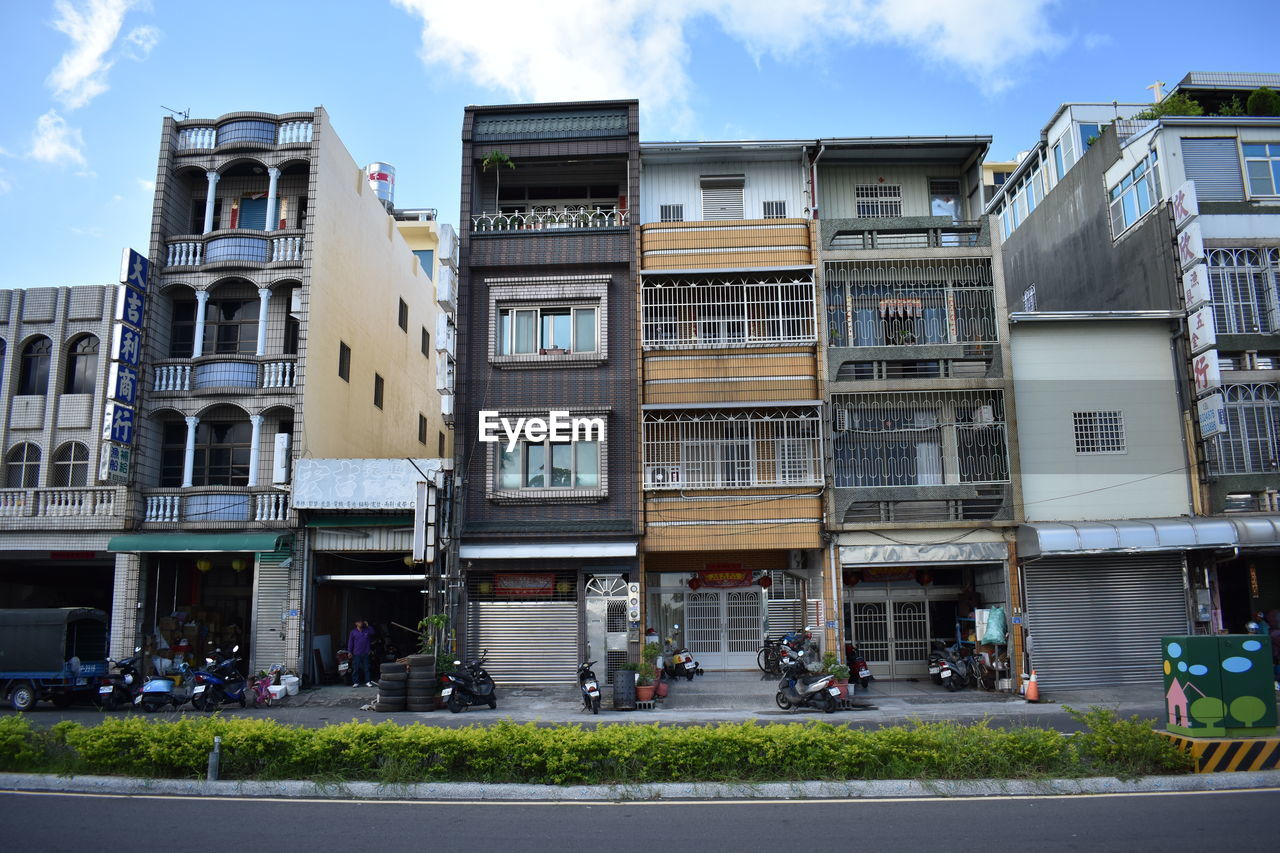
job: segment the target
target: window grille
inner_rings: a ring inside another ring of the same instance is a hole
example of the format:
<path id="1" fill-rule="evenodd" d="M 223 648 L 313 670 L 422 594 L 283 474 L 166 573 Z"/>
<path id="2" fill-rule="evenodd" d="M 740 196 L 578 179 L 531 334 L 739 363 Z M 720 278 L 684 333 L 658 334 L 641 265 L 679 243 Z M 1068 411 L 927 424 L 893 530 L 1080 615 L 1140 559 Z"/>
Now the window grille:
<path id="1" fill-rule="evenodd" d="M 997 331 L 990 263 L 987 259 L 955 260 L 931 261 L 876 261 L 838 262 L 826 264 L 827 322 L 829 346 L 895 346 L 956 343 L 996 343 Z"/>
<path id="2" fill-rule="evenodd" d="M 822 486 L 823 474 L 819 413 L 815 408 L 757 409 L 646 413 L 644 419 L 644 468 L 646 489 L 747 488 L 766 486 Z"/>
<path id="3" fill-rule="evenodd" d="M 870 184 L 866 185 L 855 185 L 856 216 L 860 218 L 875 217 L 902 217 L 902 207 L 901 186 L 890 184 Z"/>
<path id="4" fill-rule="evenodd" d="M 768 219 L 777 219 L 786 218 L 786 203 L 784 199 L 780 201 L 767 201 L 763 202 L 763 218 Z"/>
<path id="5" fill-rule="evenodd" d="M 928 392 L 833 394 L 833 477 L 835 487 L 914 486 L 1003 483 L 1009 482 L 1009 464 L 1002 392 L 992 391 L 957 392 Z"/>
<path id="6" fill-rule="evenodd" d="M 642 289 L 643 345 L 647 348 L 717 347 L 816 342 L 815 288 L 812 281 L 779 277 L 765 280 L 735 279 L 688 281 L 646 278 Z"/>
<path id="7" fill-rule="evenodd" d="M 1090 412 L 1073 412 L 1073 422 L 1076 454 L 1086 454 L 1126 453 L 1126 443 L 1122 411 L 1092 411 Z"/>
<path id="8" fill-rule="evenodd" d="M 1280 444 L 1280 389 L 1274 384 L 1228 385 L 1224 392 L 1227 432 L 1213 437 L 1206 443 L 1210 473 L 1215 474 L 1273 473 L 1280 468 L 1278 463 Z"/>
<path id="9" fill-rule="evenodd" d="M 1208 269 L 1217 331 L 1226 334 L 1267 334 L 1280 331 L 1280 299 L 1277 292 L 1280 287 L 1280 248 L 1226 248 L 1208 250 Z"/>
<path id="10" fill-rule="evenodd" d="M 684 221 L 683 208 L 683 204 L 664 204 L 660 206 L 660 214 L 659 218 L 661 222 L 680 222 Z"/>

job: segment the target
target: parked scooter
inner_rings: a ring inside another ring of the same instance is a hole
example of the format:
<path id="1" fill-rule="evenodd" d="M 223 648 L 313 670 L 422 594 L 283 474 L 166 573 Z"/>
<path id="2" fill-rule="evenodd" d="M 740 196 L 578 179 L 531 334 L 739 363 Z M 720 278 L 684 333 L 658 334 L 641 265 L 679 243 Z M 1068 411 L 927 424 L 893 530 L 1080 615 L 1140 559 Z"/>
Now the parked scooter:
<path id="1" fill-rule="evenodd" d="M 596 675 L 591 668 L 597 661 L 589 661 L 584 662 L 578 669 L 578 679 L 584 705 L 584 709 L 598 715 L 601 701 L 601 692 Z"/>
<path id="2" fill-rule="evenodd" d="M 171 705 L 177 709 L 191 700 L 195 673 L 185 661 L 180 661 L 177 675 L 181 675 L 184 686 L 180 689 L 177 685 L 177 678 L 169 675 L 149 677 L 133 700 L 135 706 L 140 707 L 147 713 L 153 713 Z"/>
<path id="3" fill-rule="evenodd" d="M 247 707 L 247 681 L 236 669 L 236 665 L 241 660 L 233 655 L 240 649 L 237 644 L 232 650 L 232 656 L 223 656 L 221 650 L 215 650 L 213 654 L 219 657 L 206 657 L 206 668 L 195 672 L 195 685 L 193 689 L 192 703 L 199 710 L 214 711 L 227 702 L 238 702 L 242 708 Z"/>
<path id="4" fill-rule="evenodd" d="M 803 661 L 804 651 L 784 653 L 781 663 L 783 675 L 778 687 L 775 700 L 779 708 L 786 710 L 796 707 L 814 707 L 826 713 L 835 712 L 840 691 L 833 683 L 832 675 L 810 674 Z"/>
<path id="5" fill-rule="evenodd" d="M 441 695 L 451 712 L 458 713 L 465 707 L 486 704 L 492 709 L 497 708 L 496 689 L 493 681 L 483 666 L 487 658 L 487 650 L 482 652 L 480 658 L 470 660 L 464 665 L 459 661 L 454 661 L 454 665 L 459 668 L 454 672 L 440 677 Z"/>
<path id="6" fill-rule="evenodd" d="M 939 640 L 933 640 L 928 656 L 928 670 L 932 681 L 939 686 L 943 685 L 944 679 L 941 673 L 948 658 L 948 650 L 946 644 Z"/>
<path id="7" fill-rule="evenodd" d="M 108 660 L 109 673 L 101 678 L 98 690 L 98 703 L 104 710 L 109 711 L 130 706 L 136 693 L 142 688 L 143 677 L 137 667 L 141 647 L 136 647 L 134 656 L 118 661 Z"/>
<path id="8" fill-rule="evenodd" d="M 703 674 L 701 667 L 687 647 L 678 647 L 674 645 L 674 638 L 668 638 L 667 645 L 667 651 L 663 656 L 663 671 L 668 679 L 673 680 L 684 677 L 689 681 L 693 680 L 695 676 Z"/>
<path id="9" fill-rule="evenodd" d="M 846 643 L 845 647 L 847 664 L 850 670 L 850 681 L 865 689 L 874 677 L 864 656 L 859 649 L 856 643 Z"/>

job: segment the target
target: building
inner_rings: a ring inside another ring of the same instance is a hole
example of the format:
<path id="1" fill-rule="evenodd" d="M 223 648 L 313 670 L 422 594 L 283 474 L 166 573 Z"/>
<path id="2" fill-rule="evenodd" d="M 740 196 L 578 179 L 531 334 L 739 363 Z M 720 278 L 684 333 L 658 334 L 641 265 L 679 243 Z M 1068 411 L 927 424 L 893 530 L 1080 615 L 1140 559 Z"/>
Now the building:
<path id="1" fill-rule="evenodd" d="M 1051 686 L 1095 682 L 1101 674 L 1115 682 L 1158 680 L 1158 644 L 1161 634 L 1242 632 L 1254 612 L 1280 607 L 1280 567 L 1268 553 L 1277 545 L 1277 372 L 1272 371 L 1280 243 L 1279 117 L 1248 117 L 1236 110 L 1258 86 L 1280 84 L 1280 75 L 1191 73 L 1173 91 L 1199 100 L 1208 115 L 1186 116 L 1130 113 L 1097 129 L 1093 143 L 1066 174 L 1058 174 L 1052 138 L 1046 136 L 989 207 L 1011 226 L 1004 252 L 1008 301 L 1015 306 L 1014 365 L 1028 442 L 1023 459 L 1028 524 L 1018 532 L 1032 646 L 1029 662 Z M 1053 163 L 1054 181 L 1020 218 L 1015 197 L 1031 163 Z M 1056 382 L 1057 400 L 1051 399 L 1043 379 Z M 1058 115 L 1076 114 L 1069 104 Z"/>
<path id="2" fill-rule="evenodd" d="M 195 649 L 236 642 L 253 670 L 277 663 L 297 669 L 315 627 L 305 623 L 311 598 L 308 535 L 290 501 L 294 460 L 305 458 L 397 458 L 430 456 L 443 447 L 440 394 L 433 385 L 439 358 L 425 330 L 434 330 L 440 310 L 433 284 L 439 265 L 424 269 L 361 169 L 344 148 L 322 108 L 291 114 L 235 113 L 215 118 L 163 122 L 150 243 L 151 297 L 144 334 L 145 395 L 138 426 L 135 484 L 140 508 L 136 530 L 113 539 L 109 547 L 127 562 L 117 599 L 139 603 L 136 626 L 112 632 L 117 655 L 140 635 L 162 647 L 184 639 Z"/>
<path id="3" fill-rule="evenodd" d="M 627 613 L 629 593 L 638 597 L 640 517 L 635 271 L 637 231 L 632 209 L 639 190 L 638 105 L 634 100 L 466 108 L 463 126 L 455 472 L 461 492 L 456 525 L 460 532 L 459 627 L 464 646 L 472 652 L 488 649 L 494 676 L 508 683 L 572 683 L 582 650 L 612 666 L 625 660 L 629 644 L 638 641 L 639 613 Z"/>

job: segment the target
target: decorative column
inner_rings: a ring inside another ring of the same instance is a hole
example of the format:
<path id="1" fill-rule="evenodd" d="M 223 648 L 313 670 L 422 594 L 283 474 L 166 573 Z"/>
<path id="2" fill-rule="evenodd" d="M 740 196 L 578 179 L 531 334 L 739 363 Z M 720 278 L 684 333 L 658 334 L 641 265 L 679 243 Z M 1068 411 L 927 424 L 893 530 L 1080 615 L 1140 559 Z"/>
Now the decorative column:
<path id="1" fill-rule="evenodd" d="M 259 288 L 258 293 L 260 300 L 257 334 L 256 351 L 256 356 L 264 356 L 266 339 L 271 291 L 267 288 Z"/>
<path id="2" fill-rule="evenodd" d="M 276 211 L 278 179 L 281 173 L 279 168 L 269 167 L 268 172 L 270 178 L 266 208 L 266 216 L 263 229 L 268 232 L 277 230 L 278 218 Z"/>
<path id="3" fill-rule="evenodd" d="M 190 488 L 193 484 L 194 463 L 197 427 L 199 423 L 199 418 L 193 416 L 184 418 L 187 425 L 187 434 L 184 455 L 182 488 Z"/>
<path id="4" fill-rule="evenodd" d="M 265 417 L 259 414 L 249 415 L 252 427 L 250 454 L 247 486 L 252 487 L 257 486 L 260 466 L 261 429 Z"/>
<path id="5" fill-rule="evenodd" d="M 208 290 L 196 290 L 197 307 L 193 340 L 193 349 L 192 358 L 199 358 L 203 353 L 203 346 L 205 333 L 206 313 L 206 306 L 209 295 Z"/>
<path id="6" fill-rule="evenodd" d="M 220 174 L 215 171 L 208 171 L 206 175 L 208 182 L 208 188 L 206 200 L 204 223 L 203 233 L 207 234 L 214 229 L 214 221 L 213 221 L 216 197 L 216 186 L 220 178 Z"/>

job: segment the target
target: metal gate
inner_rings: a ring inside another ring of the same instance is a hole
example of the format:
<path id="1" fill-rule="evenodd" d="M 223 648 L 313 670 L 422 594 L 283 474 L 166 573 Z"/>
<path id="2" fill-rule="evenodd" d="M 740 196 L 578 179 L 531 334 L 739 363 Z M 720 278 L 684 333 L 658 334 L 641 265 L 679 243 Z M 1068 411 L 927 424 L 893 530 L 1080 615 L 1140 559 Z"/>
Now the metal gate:
<path id="1" fill-rule="evenodd" d="M 485 649 L 489 653 L 486 668 L 498 685 L 558 685 L 575 683 L 578 663 L 578 615 L 576 602 L 472 602 L 468 606 L 467 656 L 479 655 Z"/>
<path id="2" fill-rule="evenodd" d="M 1047 559 L 1023 566 L 1031 660 L 1038 681 L 1048 689 L 1133 684 L 1159 683 L 1162 679 L 1160 637 L 1189 633 L 1182 554 L 1148 555 L 1095 556 L 1066 559 Z"/>
<path id="3" fill-rule="evenodd" d="M 762 597 L 758 590 L 731 590 L 727 591 L 702 591 L 689 593 L 686 598 L 686 621 L 685 638 L 689 648 L 705 669 L 747 669 L 755 666 L 755 659 L 762 639 L 763 619 Z"/>
<path id="4" fill-rule="evenodd" d="M 603 671 L 606 683 L 612 683 L 614 673 L 620 665 L 626 662 L 628 654 L 628 638 L 626 617 L 628 584 L 620 575 L 604 575 L 589 577 L 586 584 L 585 612 L 586 616 L 586 659 L 597 661 L 596 673 Z"/>
<path id="5" fill-rule="evenodd" d="M 850 621 L 854 639 L 876 677 L 894 679 L 920 676 L 927 673 L 927 655 L 929 644 L 928 606 L 925 600 L 904 600 L 900 601 L 855 601 L 850 603 Z"/>

